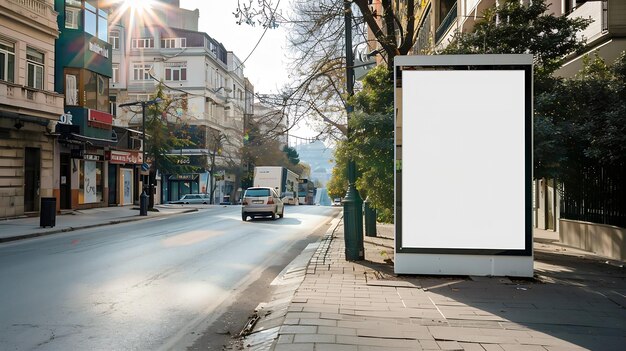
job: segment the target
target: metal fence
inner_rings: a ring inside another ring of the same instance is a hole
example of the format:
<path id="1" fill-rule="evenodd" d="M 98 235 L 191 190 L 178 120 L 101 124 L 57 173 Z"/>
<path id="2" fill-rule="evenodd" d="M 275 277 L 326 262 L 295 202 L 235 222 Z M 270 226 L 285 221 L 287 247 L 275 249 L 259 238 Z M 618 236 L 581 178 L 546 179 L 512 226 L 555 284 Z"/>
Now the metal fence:
<path id="1" fill-rule="evenodd" d="M 561 218 L 566 219 L 578 220 L 602 224 L 613 225 L 626 228 L 626 164 L 612 166 L 582 167 L 568 177 L 570 181 L 564 181 L 562 187 L 560 213 Z"/>

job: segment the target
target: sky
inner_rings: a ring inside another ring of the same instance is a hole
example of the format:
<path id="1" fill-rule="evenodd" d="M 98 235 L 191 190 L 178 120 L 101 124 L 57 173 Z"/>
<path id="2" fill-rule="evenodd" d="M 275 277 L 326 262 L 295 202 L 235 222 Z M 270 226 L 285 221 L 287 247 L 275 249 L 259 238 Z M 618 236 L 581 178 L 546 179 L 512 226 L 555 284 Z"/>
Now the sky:
<path id="1" fill-rule="evenodd" d="M 200 12 L 199 25 L 199 31 L 205 32 L 210 36 L 223 44 L 227 50 L 233 52 L 242 62 L 252 52 L 244 65 L 244 73 L 255 87 L 255 93 L 266 93 L 275 92 L 282 86 L 288 82 L 288 73 L 286 69 L 286 61 L 284 53 L 286 46 L 286 32 L 284 28 L 268 29 L 255 50 L 253 49 L 263 34 L 264 29 L 257 25 L 253 27 L 246 24 L 238 25 L 233 13 L 237 9 L 238 0 L 180 0 L 181 8 L 193 10 L 197 8 Z M 289 0 L 281 0 L 280 8 L 286 9 Z M 247 0 L 241 1 L 247 3 Z"/>

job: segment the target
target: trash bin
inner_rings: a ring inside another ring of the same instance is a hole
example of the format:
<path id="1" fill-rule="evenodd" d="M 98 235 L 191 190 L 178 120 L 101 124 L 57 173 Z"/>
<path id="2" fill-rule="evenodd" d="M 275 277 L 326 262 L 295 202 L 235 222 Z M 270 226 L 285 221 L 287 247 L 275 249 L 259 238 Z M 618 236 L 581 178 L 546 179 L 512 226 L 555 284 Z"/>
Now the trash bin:
<path id="1" fill-rule="evenodd" d="M 144 190 L 140 196 L 140 216 L 147 216 L 148 202 L 148 195 L 147 195 Z"/>
<path id="2" fill-rule="evenodd" d="M 56 197 L 41 197 L 40 216 L 40 227 L 54 227 L 56 223 Z"/>
<path id="3" fill-rule="evenodd" d="M 369 237 L 377 237 L 376 226 L 376 219 L 377 215 L 375 209 L 371 207 L 368 198 L 364 202 L 364 206 L 365 228 L 365 235 Z"/>

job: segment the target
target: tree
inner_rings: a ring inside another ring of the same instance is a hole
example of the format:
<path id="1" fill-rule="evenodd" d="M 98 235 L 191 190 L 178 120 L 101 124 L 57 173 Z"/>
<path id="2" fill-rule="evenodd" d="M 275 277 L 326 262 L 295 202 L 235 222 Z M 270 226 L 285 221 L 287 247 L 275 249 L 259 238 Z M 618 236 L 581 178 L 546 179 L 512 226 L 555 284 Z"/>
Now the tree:
<path id="1" fill-rule="evenodd" d="M 351 116 L 349 123 L 351 134 L 350 139 L 339 143 L 335 155 L 336 164 L 328 187 L 330 196 L 339 197 L 344 196 L 347 183 L 345 172 L 347 161 L 350 157 L 355 160 L 360 176 L 356 183 L 357 188 L 361 195 L 368 198 L 372 207 L 377 208 L 380 221 L 393 222 L 394 194 L 394 173 L 393 150 L 394 146 L 393 99 L 393 87 L 388 81 L 388 69 L 384 66 L 379 66 L 368 73 L 363 82 L 363 89 L 355 95 L 351 101 L 354 105 L 356 111 Z"/>
<path id="2" fill-rule="evenodd" d="M 576 172 L 582 166 L 605 166 L 618 165 L 626 162 L 626 70 L 626 54 L 622 53 L 619 59 L 609 67 L 596 53 L 594 57 L 587 56 L 584 60 L 584 68 L 572 79 L 557 80 L 551 91 L 541 94 L 535 115 L 541 125 L 539 131 L 551 144 L 537 151 L 551 153 L 547 155 L 539 154 L 543 157 L 537 161 L 540 173 L 572 182 L 576 181 Z M 547 130 L 553 133 L 548 135 Z"/>
<path id="3" fill-rule="evenodd" d="M 347 136 L 345 102 L 345 47 L 344 0 L 293 1 L 291 11 L 288 16 L 277 11 L 278 1 L 267 0 L 240 2 L 235 14 L 238 24 L 260 25 L 266 28 L 272 28 L 283 25 L 289 27 L 289 43 L 292 60 L 293 82 L 280 93 L 273 96 L 268 96 L 264 101 L 275 106 L 283 106 L 290 113 L 292 125 L 306 121 L 308 125 L 318 129 L 321 135 L 337 140 Z M 369 0 L 352 0 L 350 8 L 353 19 L 352 24 L 355 44 L 376 44 L 381 48 L 376 52 L 381 54 L 388 67 L 393 67 L 393 58 L 397 55 L 404 55 L 409 53 L 417 38 L 416 21 L 416 12 L 424 10 L 420 1 L 408 0 L 397 6 L 392 0 L 381 0 L 379 8 L 370 5 Z M 365 26 L 373 33 L 375 43 L 370 43 Z M 389 83 L 391 84 L 393 70 L 389 68 Z"/>

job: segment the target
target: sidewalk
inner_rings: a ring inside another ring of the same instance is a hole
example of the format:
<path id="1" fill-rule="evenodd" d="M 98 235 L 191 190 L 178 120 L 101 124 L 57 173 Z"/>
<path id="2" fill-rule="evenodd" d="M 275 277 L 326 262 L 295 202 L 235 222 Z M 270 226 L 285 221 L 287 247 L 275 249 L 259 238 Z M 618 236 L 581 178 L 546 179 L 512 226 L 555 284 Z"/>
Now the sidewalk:
<path id="1" fill-rule="evenodd" d="M 393 270 L 393 226 L 379 225 L 377 238 L 365 237 L 365 261 L 348 263 L 344 257 L 343 223 L 339 221 L 334 232 L 330 231 L 319 244 L 291 297 L 286 303 L 284 291 L 268 304 L 260 306 L 259 315 L 264 316 L 257 324 L 252 335 L 243 340 L 247 349 L 300 350 L 342 350 L 355 351 L 378 350 L 559 350 L 622 350 L 626 344 L 626 275 L 623 267 L 614 266 L 588 253 L 555 245 L 559 235 L 544 231 L 535 234 L 535 279 L 521 279 L 498 277 L 436 276 L 394 275 Z M 263 333 L 273 339 L 263 344 L 257 340 Z"/>
<path id="2" fill-rule="evenodd" d="M 147 219 L 188 212 L 196 212 L 197 208 L 186 207 L 179 205 L 156 205 L 155 208 L 159 211 L 148 211 L 148 216 L 139 216 L 138 206 L 110 207 L 98 208 L 83 210 L 74 210 L 65 214 L 57 214 L 55 227 L 40 228 L 40 217 L 26 217 L 14 219 L 0 220 L 0 242 L 12 241 L 58 233 L 101 226 Z"/>

